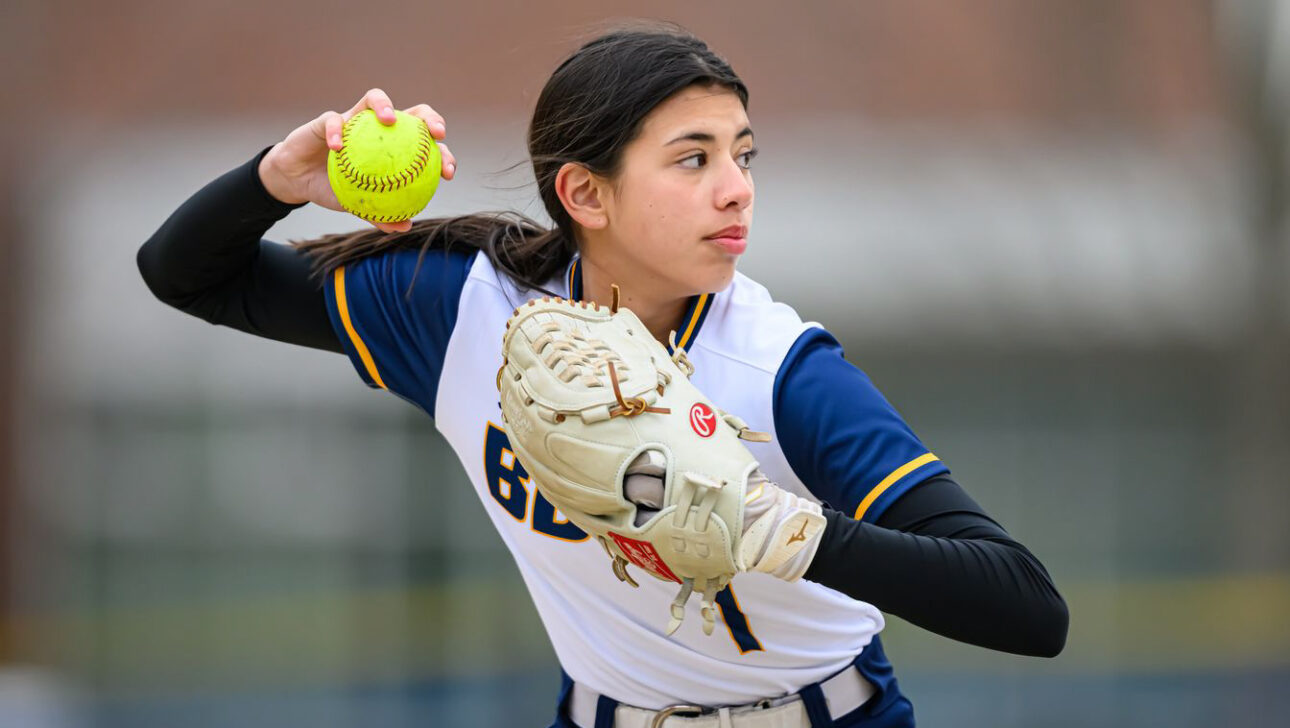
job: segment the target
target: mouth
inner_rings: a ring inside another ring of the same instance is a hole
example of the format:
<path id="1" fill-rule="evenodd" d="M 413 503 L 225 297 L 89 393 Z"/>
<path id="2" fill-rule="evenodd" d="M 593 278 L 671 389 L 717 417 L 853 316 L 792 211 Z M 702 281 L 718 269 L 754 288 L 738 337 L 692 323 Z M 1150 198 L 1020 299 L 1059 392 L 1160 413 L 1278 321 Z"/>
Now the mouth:
<path id="1" fill-rule="evenodd" d="M 710 241 L 729 254 L 739 255 L 745 252 L 747 245 L 746 237 L 747 231 L 747 226 L 730 226 L 704 238 L 704 239 Z"/>

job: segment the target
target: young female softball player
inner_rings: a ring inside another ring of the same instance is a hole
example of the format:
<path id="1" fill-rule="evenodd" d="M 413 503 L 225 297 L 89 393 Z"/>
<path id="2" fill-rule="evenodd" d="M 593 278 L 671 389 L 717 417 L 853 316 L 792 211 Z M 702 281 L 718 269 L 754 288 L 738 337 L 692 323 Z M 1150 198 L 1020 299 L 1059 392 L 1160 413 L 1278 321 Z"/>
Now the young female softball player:
<path id="1" fill-rule="evenodd" d="M 341 126 L 353 114 L 369 108 L 392 124 L 392 101 L 375 88 L 345 113 L 325 112 L 202 189 L 178 208 L 138 252 L 139 267 L 159 299 L 203 319 L 266 337 L 347 355 L 366 384 L 389 391 L 424 409 L 457 452 L 487 511 L 520 569 L 564 670 L 553 726 L 911 726 L 914 716 L 878 640 L 886 611 L 956 640 L 1020 654 L 1054 656 L 1064 647 L 1067 609 L 1041 563 L 965 493 L 825 330 L 800 318 L 735 269 L 752 225 L 754 136 L 746 111 L 749 92 L 727 62 L 680 29 L 652 27 L 611 32 L 585 44 L 555 70 L 537 101 L 527 138 L 539 194 L 555 225 L 549 230 L 517 214 L 488 214 L 387 224 L 287 247 L 261 240 L 269 226 L 306 202 L 340 210 L 326 178 L 326 153 L 341 146 Z M 676 586 L 648 579 L 629 589 L 608 570 L 603 550 L 538 494 L 502 429 L 495 382 L 504 324 L 518 303 L 547 294 L 608 304 L 613 283 L 656 339 L 684 349 L 695 369 L 693 381 L 709 398 L 773 439 L 748 445 L 777 489 L 821 505 L 828 524 L 802 560 L 777 573 L 742 573 L 720 594 L 717 632 L 707 637 L 693 617 L 669 638 L 662 619 Z M 444 140 L 445 118 L 423 103 L 407 109 Z M 456 158 L 443 146 L 443 178 L 454 178 Z"/>

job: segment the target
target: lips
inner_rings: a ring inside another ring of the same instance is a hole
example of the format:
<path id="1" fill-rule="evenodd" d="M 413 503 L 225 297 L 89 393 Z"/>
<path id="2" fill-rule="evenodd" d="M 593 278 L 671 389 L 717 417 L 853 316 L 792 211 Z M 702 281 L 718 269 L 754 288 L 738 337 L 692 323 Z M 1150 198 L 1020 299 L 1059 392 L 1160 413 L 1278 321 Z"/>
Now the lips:
<path id="1" fill-rule="evenodd" d="M 729 226 L 705 238 L 718 246 L 725 252 L 732 255 L 740 255 L 746 250 L 747 244 L 746 238 L 747 232 L 747 226 Z"/>
<path id="2" fill-rule="evenodd" d="M 726 238 L 746 238 L 747 232 L 746 226 L 732 225 L 708 236 L 707 239 Z"/>

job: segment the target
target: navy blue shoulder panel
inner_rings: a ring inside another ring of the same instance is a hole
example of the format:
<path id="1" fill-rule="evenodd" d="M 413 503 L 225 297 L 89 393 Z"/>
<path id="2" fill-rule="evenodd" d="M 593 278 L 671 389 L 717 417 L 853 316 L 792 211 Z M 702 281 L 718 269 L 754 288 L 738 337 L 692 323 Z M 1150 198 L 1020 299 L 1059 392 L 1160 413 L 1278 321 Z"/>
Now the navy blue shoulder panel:
<path id="1" fill-rule="evenodd" d="M 783 360 L 774 382 L 773 403 L 776 435 L 791 469 L 817 498 L 860 521 L 875 522 L 884 510 L 911 486 L 949 469 L 924 446 L 892 406 L 862 371 L 847 361 L 837 340 L 823 328 L 812 328 L 801 335 Z"/>
<path id="2" fill-rule="evenodd" d="M 386 389 L 434 416 L 434 405 L 447 347 L 457 321 L 460 297 L 477 251 L 428 251 L 422 256 L 418 251 L 399 249 L 368 257 L 337 269 L 324 283 L 327 306 L 333 325 L 360 377 L 370 386 Z"/>

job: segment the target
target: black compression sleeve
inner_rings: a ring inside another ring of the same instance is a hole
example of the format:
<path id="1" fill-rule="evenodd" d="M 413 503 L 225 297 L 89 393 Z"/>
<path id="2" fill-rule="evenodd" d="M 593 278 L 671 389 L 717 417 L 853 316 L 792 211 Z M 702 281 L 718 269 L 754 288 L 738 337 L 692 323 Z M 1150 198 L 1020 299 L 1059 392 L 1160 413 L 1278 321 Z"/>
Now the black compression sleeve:
<path id="1" fill-rule="evenodd" d="M 258 166 L 267 148 L 245 164 L 215 179 L 183 203 L 138 251 L 137 262 L 146 284 L 161 301 L 207 321 L 276 340 L 341 353 L 343 349 L 329 320 L 321 284 L 310 276 L 310 262 L 294 248 L 261 239 L 270 226 L 301 205 L 287 205 L 270 196 L 259 179 Z"/>
<path id="2" fill-rule="evenodd" d="M 943 636 L 989 648 L 1025 655 L 1056 656 L 1064 647 L 1069 619 L 1066 605 L 1040 561 L 989 518 L 956 482 L 944 474 L 921 483 L 892 504 L 875 525 L 854 520 L 839 512 L 825 508 L 828 523 L 815 558 L 804 577 L 866 602 Z"/>

